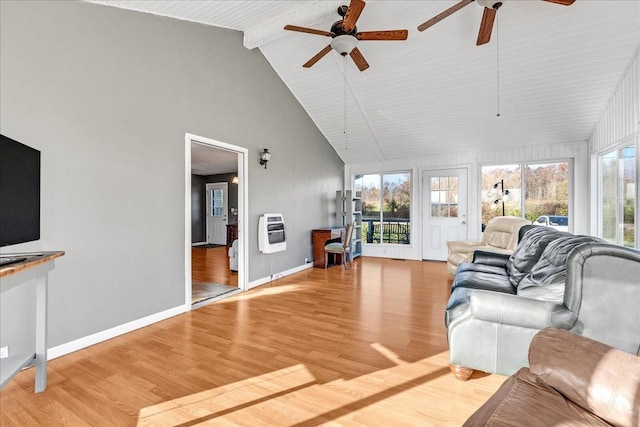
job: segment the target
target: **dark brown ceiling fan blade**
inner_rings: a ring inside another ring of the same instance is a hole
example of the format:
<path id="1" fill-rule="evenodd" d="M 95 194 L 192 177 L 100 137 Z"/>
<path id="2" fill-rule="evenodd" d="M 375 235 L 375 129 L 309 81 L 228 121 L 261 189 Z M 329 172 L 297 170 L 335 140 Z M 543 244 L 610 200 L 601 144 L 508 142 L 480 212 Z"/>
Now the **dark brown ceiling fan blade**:
<path id="1" fill-rule="evenodd" d="M 356 23 L 366 4 L 363 0 L 351 0 L 351 2 L 344 17 L 343 22 L 343 29 L 347 32 L 351 31 L 356 27 Z"/>
<path id="2" fill-rule="evenodd" d="M 423 31 L 447 17 L 454 13 L 465 6 L 473 2 L 475 0 L 462 0 L 460 2 L 430 19 L 417 27 L 419 31 Z"/>
<path id="3" fill-rule="evenodd" d="M 355 37 L 359 40 L 367 41 L 368 40 L 406 40 L 408 36 L 408 30 L 386 30 L 382 31 L 376 31 L 358 32 Z"/>
<path id="4" fill-rule="evenodd" d="M 332 50 L 332 49 L 331 45 L 327 45 L 326 47 L 319 52 L 303 65 L 304 68 L 309 68 L 312 66 L 328 53 Z"/>
<path id="5" fill-rule="evenodd" d="M 542 0 L 545 1 L 561 5 L 568 6 L 572 5 L 575 1 L 576 0 Z"/>
<path id="6" fill-rule="evenodd" d="M 355 47 L 350 53 L 350 55 L 355 64 L 361 72 L 369 68 L 369 65 L 357 47 Z"/>
<path id="7" fill-rule="evenodd" d="M 321 30 L 314 29 L 303 27 L 291 25 L 286 25 L 284 28 L 285 30 L 301 32 L 306 33 L 326 36 L 330 37 L 334 37 L 335 35 L 334 33 Z"/>
<path id="8" fill-rule="evenodd" d="M 488 8 L 485 7 L 484 10 L 480 28 L 477 41 L 478 46 L 485 44 L 489 42 L 491 37 L 493 25 L 496 15 L 498 9 Z"/>

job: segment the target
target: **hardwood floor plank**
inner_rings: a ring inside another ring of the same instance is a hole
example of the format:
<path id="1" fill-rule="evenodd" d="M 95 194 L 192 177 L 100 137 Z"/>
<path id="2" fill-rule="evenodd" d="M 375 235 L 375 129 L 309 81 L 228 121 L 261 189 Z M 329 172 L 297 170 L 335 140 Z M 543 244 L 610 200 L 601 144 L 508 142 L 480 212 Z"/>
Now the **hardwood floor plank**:
<path id="1" fill-rule="evenodd" d="M 451 282 L 444 263 L 394 260 L 375 258 L 358 258 L 352 268 L 309 269 L 245 292 L 51 361 L 49 365 L 49 386 L 45 392 L 33 395 L 33 369 L 22 371 L 0 391 L 1 426 L 44 425 L 88 425 L 189 426 L 198 424 L 248 426 L 379 425 L 404 426 L 458 426 L 500 386 L 506 377 L 475 373 L 468 382 L 457 381 L 450 372 L 443 316 Z"/>

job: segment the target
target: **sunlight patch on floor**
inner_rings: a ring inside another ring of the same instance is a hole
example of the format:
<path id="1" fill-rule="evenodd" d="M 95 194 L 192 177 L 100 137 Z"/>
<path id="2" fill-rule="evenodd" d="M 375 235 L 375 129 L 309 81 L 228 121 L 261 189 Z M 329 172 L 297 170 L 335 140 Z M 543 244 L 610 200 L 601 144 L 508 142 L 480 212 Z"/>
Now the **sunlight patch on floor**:
<path id="1" fill-rule="evenodd" d="M 320 384 L 310 370 L 301 364 L 180 398 L 167 401 L 142 409 L 139 414 L 138 426 L 164 426 L 210 424 L 268 425 L 270 415 L 277 415 L 278 419 L 290 417 L 290 426 L 324 424 L 328 422 L 366 424 L 385 419 L 385 412 L 398 414 L 397 407 L 392 411 L 392 406 L 400 404 L 396 398 L 403 396 L 400 401 L 407 405 L 406 395 L 415 394 L 415 404 L 423 400 L 424 389 L 418 394 L 415 388 L 433 388 L 428 384 L 448 374 L 448 369 L 443 367 L 443 362 L 448 356 L 447 351 L 413 363 L 403 361 L 386 347 L 376 343 L 371 346 L 393 362 L 394 366 L 352 378 L 341 378 Z M 412 412 L 428 409 L 412 405 L 406 410 Z M 295 405 L 296 417 L 288 416 L 291 405 Z M 317 400 L 324 402 L 322 408 L 317 405 Z M 444 412 L 449 412 L 456 409 L 449 407 Z M 434 387 L 432 393 L 439 393 Z M 436 413 L 443 408 L 436 408 Z"/>

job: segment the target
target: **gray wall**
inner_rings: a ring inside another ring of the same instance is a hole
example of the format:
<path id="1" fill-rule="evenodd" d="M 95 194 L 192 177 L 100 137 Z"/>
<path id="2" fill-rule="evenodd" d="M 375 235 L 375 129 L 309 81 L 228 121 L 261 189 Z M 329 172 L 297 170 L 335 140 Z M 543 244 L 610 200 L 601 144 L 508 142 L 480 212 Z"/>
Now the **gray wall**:
<path id="1" fill-rule="evenodd" d="M 185 260 L 185 133 L 191 133 L 247 148 L 252 156 L 249 163 L 249 280 L 256 280 L 276 272 L 299 266 L 310 253 L 310 229 L 333 222 L 331 205 L 334 191 L 343 187 L 343 163 L 257 49 L 250 52 L 242 47 L 242 33 L 86 3 L 61 1 L 0 2 L 0 132 L 42 151 L 42 238 L 39 242 L 3 248 L 3 252 L 23 250 L 58 249 L 67 251 L 50 277 L 49 346 L 55 346 L 184 304 Z M 257 251 L 257 223 L 260 213 L 281 210 L 287 222 L 288 251 L 270 256 Z M 268 147 L 274 155 L 267 171 L 258 165 L 259 152 Z"/>

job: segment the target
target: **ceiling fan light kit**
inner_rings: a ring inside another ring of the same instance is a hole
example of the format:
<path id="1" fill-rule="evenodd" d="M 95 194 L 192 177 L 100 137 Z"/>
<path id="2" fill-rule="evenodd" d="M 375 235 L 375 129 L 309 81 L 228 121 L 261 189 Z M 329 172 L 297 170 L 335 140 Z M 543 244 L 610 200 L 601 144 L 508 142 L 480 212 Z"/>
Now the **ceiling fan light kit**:
<path id="1" fill-rule="evenodd" d="M 341 55 L 344 56 L 351 53 L 356 46 L 358 41 L 354 36 L 348 35 L 341 35 L 332 39 L 330 46 L 337 52 Z"/>
<path id="2" fill-rule="evenodd" d="M 357 47 L 358 40 L 367 41 L 399 41 L 406 40 L 408 36 L 408 30 L 390 30 L 359 32 L 356 27 L 356 23 L 366 4 L 363 0 L 351 0 L 349 6 L 342 5 L 336 10 L 342 19 L 337 21 L 332 24 L 331 31 L 326 31 L 292 25 L 287 25 L 283 28 L 286 30 L 331 37 L 332 39 L 329 45 L 324 48 L 303 65 L 304 69 L 312 66 L 333 49 L 341 55 L 346 57 L 348 53 L 360 71 L 366 70 L 369 65 L 362 54 Z"/>

